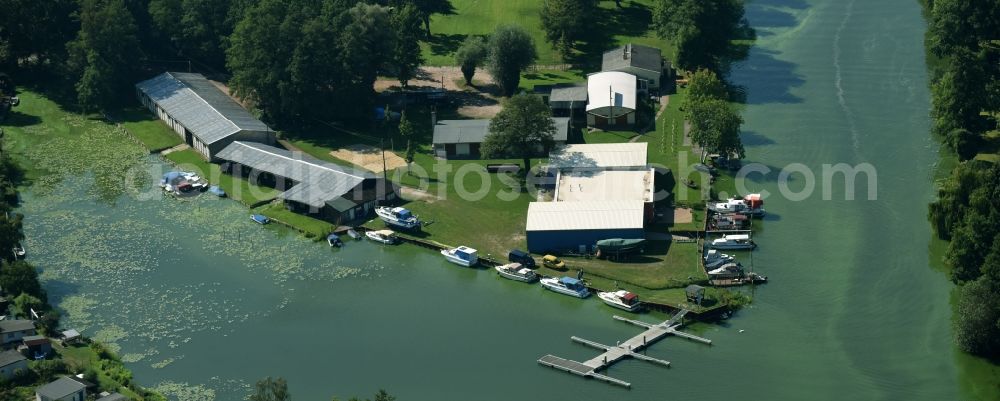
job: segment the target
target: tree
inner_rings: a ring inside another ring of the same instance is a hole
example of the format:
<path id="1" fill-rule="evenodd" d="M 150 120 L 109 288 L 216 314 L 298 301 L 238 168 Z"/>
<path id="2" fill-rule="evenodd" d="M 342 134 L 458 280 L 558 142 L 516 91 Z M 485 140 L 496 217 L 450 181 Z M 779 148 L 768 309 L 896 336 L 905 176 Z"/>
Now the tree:
<path id="1" fill-rule="evenodd" d="M 574 44 L 591 25 L 590 22 L 595 13 L 597 6 L 594 0 L 545 0 L 540 11 L 541 15 L 542 27 L 545 32 L 546 39 L 557 49 L 564 54 L 569 54 Z"/>
<path id="2" fill-rule="evenodd" d="M 47 299 L 42 289 L 37 277 L 37 273 L 34 267 L 28 263 L 22 260 L 11 262 L 4 262 L 0 271 L 0 288 L 4 289 L 6 293 L 16 296 L 23 294 L 27 294 L 43 301 Z"/>
<path id="3" fill-rule="evenodd" d="M 249 399 L 252 401 L 287 401 L 291 399 L 285 379 L 279 377 L 275 379 L 268 377 L 257 381 L 254 392 Z"/>
<path id="4" fill-rule="evenodd" d="M 476 68 L 481 65 L 488 55 L 488 50 L 486 42 L 482 37 L 476 36 L 468 36 L 456 52 L 456 61 L 459 65 L 464 77 L 466 85 L 473 85 L 472 79 L 475 73 Z"/>
<path id="5" fill-rule="evenodd" d="M 744 9 L 742 0 L 658 0 L 653 12 L 653 20 L 657 33 L 661 38 L 676 43 L 678 48 L 677 65 L 683 69 L 692 70 L 706 68 L 718 71 L 722 68 L 725 57 L 731 48 L 731 41 L 739 36 L 746 24 L 744 17 Z"/>
<path id="6" fill-rule="evenodd" d="M 521 72 L 528 68 L 537 59 L 537 55 L 533 39 L 522 27 L 515 25 L 504 25 L 497 28 L 495 32 L 490 36 L 489 43 L 488 70 L 500 88 L 504 96 L 512 96 L 518 88 Z"/>
<path id="7" fill-rule="evenodd" d="M 427 38 L 431 37 L 430 24 L 430 17 L 434 14 L 448 14 L 453 12 L 453 7 L 449 0 L 403 0 L 411 2 L 416 6 L 424 23 Z"/>
<path id="8" fill-rule="evenodd" d="M 688 87 L 686 103 L 690 104 L 703 99 L 726 99 L 728 95 L 725 84 L 719 79 L 715 72 L 707 69 L 699 69 L 690 75 L 688 79 Z"/>
<path id="9" fill-rule="evenodd" d="M 22 293 L 13 299 L 14 308 L 18 316 L 24 317 L 30 319 L 34 319 L 31 313 L 31 309 L 39 313 L 44 305 L 42 301 L 35 297 L 26 293 Z"/>
<path id="10" fill-rule="evenodd" d="M 983 83 L 988 80 L 987 75 L 983 67 L 984 61 L 980 60 L 976 55 L 966 50 L 961 50 L 954 55 L 945 72 L 932 86 L 933 101 L 932 106 L 932 114 L 934 118 L 934 124 L 933 129 L 936 134 L 946 138 L 946 142 L 953 150 L 957 149 L 958 142 L 953 138 L 949 138 L 948 134 L 957 129 L 974 129 L 981 119 L 980 114 L 987 102 L 987 93 Z"/>
<path id="11" fill-rule="evenodd" d="M 698 144 L 703 150 L 701 159 L 703 162 L 709 151 L 713 151 L 727 156 L 736 155 L 741 158 L 746 154 L 739 136 L 740 132 L 740 127 L 743 122 L 742 118 L 726 101 L 717 99 L 704 99 L 689 105 L 688 116 L 691 123 L 690 137 L 692 141 Z"/>
<path id="12" fill-rule="evenodd" d="M 987 277 L 983 277 L 962 287 L 957 307 L 955 324 L 956 334 L 956 342 L 963 351 L 991 358 L 1000 357 L 1000 284 L 996 281 Z"/>
<path id="13" fill-rule="evenodd" d="M 977 51 L 983 41 L 996 39 L 996 34 L 1000 29 L 1000 2 L 984 0 L 934 0 L 931 7 L 931 14 L 929 19 L 930 43 L 930 49 L 940 56 L 951 54 L 957 49 L 964 49 Z"/>
<path id="14" fill-rule="evenodd" d="M 231 24 L 229 17 L 232 6 L 232 0 L 149 0 L 148 11 L 154 27 L 183 54 L 217 67 L 225 66 L 225 42 L 232 31 L 234 24 Z"/>
<path id="15" fill-rule="evenodd" d="M 358 3 L 347 11 L 343 16 L 348 22 L 344 25 L 341 35 L 340 51 L 344 68 L 349 77 L 351 83 L 367 106 L 374 98 L 374 84 L 383 64 L 388 61 L 391 54 L 392 33 L 384 28 L 389 25 L 389 9 L 382 6 Z"/>
<path id="16" fill-rule="evenodd" d="M 30 63 L 38 65 L 55 64 L 65 60 L 66 43 L 74 37 L 79 25 L 73 18 L 79 7 L 77 0 L 5 0 L 0 5 L 0 66 L 0 70 L 12 71 L 20 65 Z"/>
<path id="17" fill-rule="evenodd" d="M 393 53 L 393 62 L 397 70 L 397 76 L 403 87 L 408 87 L 408 82 L 414 75 L 417 69 L 423 61 L 418 39 L 421 32 L 419 11 L 413 3 L 407 3 L 400 8 L 394 10 L 391 20 L 395 37 Z"/>
<path id="18" fill-rule="evenodd" d="M 555 127 L 549 107 L 540 97 L 526 94 L 520 94 L 507 99 L 504 103 L 503 108 L 491 121 L 489 127 L 489 133 L 481 147 L 481 152 L 484 158 L 488 159 L 506 157 L 517 157 L 523 160 L 525 174 L 529 174 L 530 168 L 530 158 L 541 150 L 547 150 L 552 146 Z"/>
<path id="19" fill-rule="evenodd" d="M 121 99 L 120 93 L 127 93 L 133 81 L 137 58 L 141 58 L 137 27 L 131 12 L 127 9 L 123 0 L 82 0 L 80 16 L 81 26 L 76 39 L 67 45 L 70 55 L 70 67 L 79 77 L 76 86 L 78 94 L 78 102 L 86 109 L 94 108 L 101 109 L 108 107 Z"/>
<path id="20" fill-rule="evenodd" d="M 405 109 L 401 114 L 398 130 L 401 137 L 406 140 L 406 147 L 404 159 L 407 164 L 409 175 L 409 167 L 413 162 L 415 154 L 415 149 L 412 142 L 412 139 L 415 134 L 415 128 L 407 117 Z"/>

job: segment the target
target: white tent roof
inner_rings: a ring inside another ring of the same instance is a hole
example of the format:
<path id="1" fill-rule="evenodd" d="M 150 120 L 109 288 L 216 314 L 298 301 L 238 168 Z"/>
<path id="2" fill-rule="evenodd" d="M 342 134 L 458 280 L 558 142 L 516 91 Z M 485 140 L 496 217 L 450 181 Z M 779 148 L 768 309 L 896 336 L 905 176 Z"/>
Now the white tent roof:
<path id="1" fill-rule="evenodd" d="M 587 201 L 565 202 L 533 202 L 529 204 L 526 226 L 526 231 L 594 230 L 609 229 L 642 229 L 644 225 L 644 202 L 640 200 L 634 201 Z"/>
<path id="2" fill-rule="evenodd" d="M 613 106 L 617 109 L 627 112 L 636 110 L 636 95 L 637 79 L 634 75 L 622 72 L 612 71 L 589 74 L 588 79 L 588 104 L 586 108 L 587 112 Z"/>

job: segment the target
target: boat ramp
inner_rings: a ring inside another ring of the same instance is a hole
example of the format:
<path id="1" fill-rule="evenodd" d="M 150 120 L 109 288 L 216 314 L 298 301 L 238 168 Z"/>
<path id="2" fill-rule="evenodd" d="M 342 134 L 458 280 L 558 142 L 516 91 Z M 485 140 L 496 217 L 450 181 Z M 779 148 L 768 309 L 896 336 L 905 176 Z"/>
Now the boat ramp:
<path id="1" fill-rule="evenodd" d="M 679 331 L 678 328 L 684 324 L 682 319 L 689 311 L 681 310 L 670 319 L 658 324 L 652 324 L 630 319 L 615 315 L 614 319 L 636 325 L 645 328 L 644 332 L 614 346 L 602 344 L 575 336 L 571 337 L 572 341 L 604 351 L 596 357 L 584 362 L 573 361 L 552 355 L 546 355 L 538 360 L 539 364 L 584 377 L 591 377 L 609 383 L 630 388 L 631 383 L 596 372 L 606 368 L 626 357 L 630 357 L 668 367 L 670 362 L 645 355 L 637 352 L 668 335 L 673 335 L 710 345 L 712 341 L 695 335 Z"/>

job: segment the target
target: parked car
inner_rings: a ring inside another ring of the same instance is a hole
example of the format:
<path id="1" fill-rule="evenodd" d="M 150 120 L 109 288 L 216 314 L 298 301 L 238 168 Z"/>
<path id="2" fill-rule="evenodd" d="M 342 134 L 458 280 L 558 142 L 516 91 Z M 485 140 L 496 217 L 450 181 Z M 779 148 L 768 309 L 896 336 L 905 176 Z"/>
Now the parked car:
<path id="1" fill-rule="evenodd" d="M 514 263 L 518 263 L 525 267 L 530 268 L 536 268 L 536 263 L 532 256 L 528 253 L 520 250 L 515 249 L 510 251 L 508 255 L 508 260 Z"/>
<path id="2" fill-rule="evenodd" d="M 549 268 L 559 270 L 565 270 L 566 268 L 565 263 L 553 255 L 545 255 L 543 258 L 543 265 Z"/>

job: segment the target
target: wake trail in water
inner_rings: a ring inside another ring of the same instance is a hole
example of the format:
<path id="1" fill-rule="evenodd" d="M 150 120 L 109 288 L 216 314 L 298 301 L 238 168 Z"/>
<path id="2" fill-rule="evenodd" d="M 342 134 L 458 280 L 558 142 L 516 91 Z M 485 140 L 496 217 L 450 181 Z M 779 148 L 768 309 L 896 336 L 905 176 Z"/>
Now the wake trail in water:
<path id="1" fill-rule="evenodd" d="M 842 70 L 840 61 L 841 49 L 840 43 L 842 34 L 845 29 L 853 13 L 853 7 L 856 0 L 852 0 L 847 5 L 844 17 L 835 32 L 833 40 L 833 63 L 835 74 L 834 87 L 835 85 L 839 105 L 846 118 L 851 135 L 852 142 L 855 155 L 860 159 L 860 151 L 859 134 L 853 117 L 853 113 L 847 103 L 843 86 Z"/>

